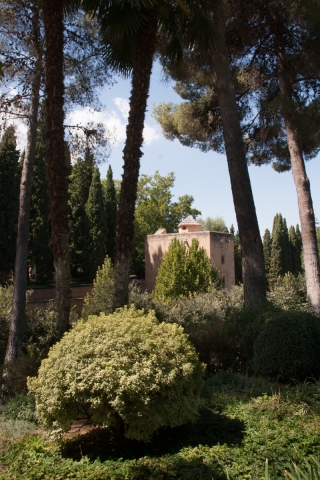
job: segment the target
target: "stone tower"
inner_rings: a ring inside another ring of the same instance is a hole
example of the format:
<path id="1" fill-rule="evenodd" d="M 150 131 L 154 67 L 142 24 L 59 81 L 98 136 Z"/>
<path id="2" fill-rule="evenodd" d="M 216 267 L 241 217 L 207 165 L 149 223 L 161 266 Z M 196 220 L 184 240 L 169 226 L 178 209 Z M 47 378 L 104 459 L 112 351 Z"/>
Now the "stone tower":
<path id="1" fill-rule="evenodd" d="M 168 234 L 164 228 L 159 228 L 154 235 L 147 235 L 145 242 L 145 278 L 147 291 L 151 293 L 155 286 L 156 278 L 164 253 L 168 250 L 170 244 L 173 238 L 176 238 L 190 246 L 193 238 L 199 239 L 199 247 L 203 247 L 206 251 L 212 266 L 218 268 L 221 277 L 227 289 L 235 285 L 234 254 L 234 248 L 233 235 L 226 233 L 205 231 L 201 231 L 201 225 L 191 216 L 189 216 L 178 225 L 178 232 Z"/>

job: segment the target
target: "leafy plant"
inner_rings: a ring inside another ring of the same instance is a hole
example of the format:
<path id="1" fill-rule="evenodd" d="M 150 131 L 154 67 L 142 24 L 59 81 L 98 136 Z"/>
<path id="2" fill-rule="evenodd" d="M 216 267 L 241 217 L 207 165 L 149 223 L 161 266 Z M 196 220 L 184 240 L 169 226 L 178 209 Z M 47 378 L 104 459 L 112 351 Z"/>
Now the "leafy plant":
<path id="1" fill-rule="evenodd" d="M 90 316 L 87 322 L 80 321 L 50 351 L 47 359 L 43 361 L 37 378 L 29 378 L 28 385 L 36 400 L 38 420 L 49 430 L 67 431 L 75 420 L 81 420 L 101 425 L 108 424 L 116 425 L 119 429 L 123 428 L 126 436 L 140 440 L 148 440 L 153 433 L 162 426 L 176 426 L 196 418 L 204 369 L 198 358 L 195 350 L 180 326 L 158 323 L 153 312 L 146 314 L 133 308 L 128 309 L 124 308 L 111 315 Z"/>
<path id="2" fill-rule="evenodd" d="M 282 276 L 278 277 L 272 286 L 268 294 L 268 298 L 274 306 L 283 310 L 291 310 L 306 311 L 308 307 L 307 302 L 306 280 L 304 274 L 300 274 L 296 277 L 290 272 Z"/>
<path id="3" fill-rule="evenodd" d="M 158 272 L 154 294 L 155 298 L 162 301 L 170 301 L 177 298 L 186 297 L 209 291 L 213 283 L 218 281 L 218 271 L 211 266 L 210 261 L 204 248 L 200 247 L 198 239 L 192 239 L 192 244 L 188 250 L 185 244 L 174 238 L 164 256 Z"/>
<path id="4" fill-rule="evenodd" d="M 264 324 L 254 343 L 254 356 L 253 361 L 258 372 L 264 375 L 270 375 L 274 377 L 280 376 L 285 381 L 294 379 L 297 380 L 303 380 L 310 375 L 318 378 L 320 371 L 320 332 L 319 317 L 306 312 L 280 311 L 270 311 L 262 317 Z"/>
<path id="5" fill-rule="evenodd" d="M 102 312 L 107 314 L 112 312 L 113 286 L 113 268 L 111 260 L 107 255 L 102 266 L 98 268 L 95 279 L 93 283 L 93 291 L 85 297 L 82 313 L 82 318 L 87 319 L 89 315 L 98 315 Z"/>
<path id="6" fill-rule="evenodd" d="M 20 394 L 8 400 L 3 409 L 3 412 L 6 417 L 13 420 L 24 420 L 30 422 L 36 422 L 35 409 L 35 401 L 33 396 L 29 395 Z"/>

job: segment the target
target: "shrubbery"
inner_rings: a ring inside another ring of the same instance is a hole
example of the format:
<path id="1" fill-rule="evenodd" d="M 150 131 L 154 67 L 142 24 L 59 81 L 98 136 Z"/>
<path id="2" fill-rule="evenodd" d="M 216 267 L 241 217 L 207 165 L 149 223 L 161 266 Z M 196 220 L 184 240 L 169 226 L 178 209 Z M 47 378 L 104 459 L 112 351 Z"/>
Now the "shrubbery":
<path id="1" fill-rule="evenodd" d="M 158 323 L 153 312 L 146 314 L 133 308 L 122 309 L 111 315 L 90 316 L 87 322 L 80 321 L 50 350 L 48 358 L 42 362 L 37 378 L 30 378 L 28 384 L 36 399 L 38 420 L 48 429 L 67 431 L 75 420 L 85 419 L 97 424 L 123 423 L 126 437 L 147 441 L 154 432 L 162 426 L 176 426 L 196 418 L 204 368 L 182 328 L 174 324 Z"/>
<path id="2" fill-rule="evenodd" d="M 277 278 L 268 294 L 268 299 L 274 306 L 283 310 L 293 310 L 306 311 L 308 306 L 307 301 L 306 281 L 304 275 L 300 274 L 296 277 L 292 273 L 288 272 L 282 277 Z"/>
<path id="3" fill-rule="evenodd" d="M 207 254 L 204 248 L 199 246 L 199 241 L 196 239 L 192 239 L 192 244 L 188 250 L 184 243 L 174 238 L 171 243 L 167 252 L 165 253 L 156 278 L 156 285 L 153 294 L 156 299 L 163 301 L 168 301 L 183 297 L 189 297 L 201 293 L 209 291 L 215 281 L 218 281 L 218 270 L 212 267 Z"/>
<path id="4" fill-rule="evenodd" d="M 274 377 L 278 376 L 285 381 L 293 379 L 298 380 L 304 380 L 306 377 L 311 376 L 318 378 L 320 374 L 320 324 L 319 317 L 306 312 L 281 311 L 275 312 L 271 311 L 261 318 L 264 324 L 254 344 L 254 356 L 253 361 L 258 373 Z"/>
<path id="5" fill-rule="evenodd" d="M 102 266 L 98 268 L 95 279 L 93 283 L 93 291 L 85 297 L 82 313 L 82 318 L 86 319 L 90 315 L 98 315 L 102 312 L 107 314 L 112 312 L 113 290 L 114 286 L 113 271 L 113 267 L 110 259 L 107 255 Z"/>

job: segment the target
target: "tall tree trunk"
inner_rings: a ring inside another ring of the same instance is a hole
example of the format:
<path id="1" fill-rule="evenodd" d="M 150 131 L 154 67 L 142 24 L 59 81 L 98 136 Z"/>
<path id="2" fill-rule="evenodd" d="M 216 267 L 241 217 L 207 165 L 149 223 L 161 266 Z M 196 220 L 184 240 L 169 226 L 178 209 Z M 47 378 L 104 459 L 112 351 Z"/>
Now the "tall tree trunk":
<path id="1" fill-rule="evenodd" d="M 17 237 L 16 256 L 15 260 L 13 301 L 8 342 L 4 363 L 8 364 L 13 362 L 17 359 L 23 338 L 26 302 L 27 260 L 31 193 L 33 169 L 35 153 L 37 134 L 39 102 L 39 98 L 42 69 L 42 49 L 40 41 L 39 10 L 34 4 L 32 7 L 32 30 L 31 41 L 35 58 L 36 58 L 32 88 L 31 99 L 29 114 L 29 125 L 27 137 L 27 145 L 21 177 Z"/>
<path id="2" fill-rule="evenodd" d="M 69 329 L 70 303 L 71 299 L 70 278 L 70 262 L 68 240 L 69 231 L 68 224 L 67 199 L 67 165 L 65 156 L 64 133 L 63 123 L 65 114 L 63 110 L 64 102 L 63 47 L 63 36 L 64 32 L 63 15 L 64 0 L 44 0 L 43 5 L 43 15 L 45 32 L 46 50 L 45 58 L 46 62 L 46 107 L 45 111 L 46 119 L 46 129 L 47 147 L 46 151 L 49 185 L 50 206 L 52 231 L 51 242 L 54 258 L 56 293 L 56 304 L 58 320 L 58 338 L 62 337 L 63 333 Z"/>
<path id="3" fill-rule="evenodd" d="M 265 298 L 266 292 L 266 282 L 263 249 L 251 186 L 244 147 L 238 109 L 225 40 L 224 29 L 222 18 L 222 1 L 217 1 L 214 11 L 214 20 L 217 36 L 217 49 L 213 51 L 212 56 L 216 79 L 216 86 L 222 122 L 225 146 L 232 191 L 240 238 L 242 257 L 242 268 L 245 305 L 260 303 Z"/>
<path id="4" fill-rule="evenodd" d="M 126 131 L 127 135 L 124 151 L 124 162 L 118 213 L 117 220 L 117 228 L 116 251 L 114 267 L 114 293 L 113 306 L 114 310 L 128 304 L 128 290 L 130 269 L 133 247 L 135 207 L 140 164 L 140 159 L 142 155 L 141 148 L 143 141 L 143 131 L 146 108 L 156 40 L 158 9 L 156 8 L 146 11 L 147 24 L 143 26 L 137 36 L 132 78 L 132 85 L 128 123 Z"/>
<path id="5" fill-rule="evenodd" d="M 295 110 L 293 105 L 292 88 L 290 81 L 287 74 L 288 68 L 286 60 L 284 41 L 282 36 L 278 34 L 276 38 L 278 57 L 278 72 L 280 84 L 280 90 L 283 102 L 282 114 L 284 119 L 287 136 L 287 140 L 290 156 L 293 176 L 297 194 L 299 214 L 301 226 L 301 231 L 307 291 L 308 304 L 310 310 L 320 313 L 320 268 L 318 247 L 317 243 L 315 219 L 309 179 L 307 176 L 302 151 L 299 144 L 298 137 L 298 127 L 295 121 Z"/>

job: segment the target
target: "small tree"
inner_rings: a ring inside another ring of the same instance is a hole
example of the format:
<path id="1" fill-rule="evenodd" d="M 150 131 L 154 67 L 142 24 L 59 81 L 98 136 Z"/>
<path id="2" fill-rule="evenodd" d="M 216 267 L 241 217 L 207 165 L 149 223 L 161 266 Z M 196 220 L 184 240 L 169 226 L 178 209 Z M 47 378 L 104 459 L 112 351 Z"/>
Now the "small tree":
<path id="1" fill-rule="evenodd" d="M 113 277 L 114 273 L 112 263 L 110 258 L 107 255 L 102 266 L 98 268 L 95 279 L 93 283 L 93 291 L 85 297 L 82 313 L 82 318 L 87 319 L 89 315 L 97 315 L 101 313 L 107 314 L 112 312 L 112 304 L 114 285 Z"/>
<path id="2" fill-rule="evenodd" d="M 218 275 L 218 271 L 212 267 L 209 259 L 204 248 L 200 247 L 197 239 L 193 239 L 189 250 L 185 244 L 174 238 L 165 254 L 157 276 L 154 297 L 160 300 L 167 301 L 174 298 L 179 298 L 185 296 L 190 296 L 202 292 L 207 292 L 210 288 L 213 281 L 217 279 Z"/>

